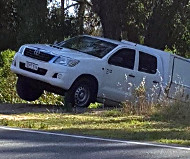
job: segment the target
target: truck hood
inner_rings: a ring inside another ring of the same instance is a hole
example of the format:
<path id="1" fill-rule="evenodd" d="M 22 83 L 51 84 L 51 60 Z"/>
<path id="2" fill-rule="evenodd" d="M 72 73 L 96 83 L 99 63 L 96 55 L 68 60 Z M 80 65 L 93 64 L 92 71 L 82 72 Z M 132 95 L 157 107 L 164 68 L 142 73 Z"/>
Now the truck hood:
<path id="1" fill-rule="evenodd" d="M 27 47 L 34 48 L 38 49 L 36 48 L 40 49 L 40 50 L 56 56 L 64 56 L 73 58 L 82 59 L 86 58 L 90 59 L 88 58 L 93 59 L 99 59 L 99 58 L 85 53 L 78 51 L 66 48 L 61 48 L 61 49 L 53 47 L 47 44 L 27 44 L 23 46 Z"/>

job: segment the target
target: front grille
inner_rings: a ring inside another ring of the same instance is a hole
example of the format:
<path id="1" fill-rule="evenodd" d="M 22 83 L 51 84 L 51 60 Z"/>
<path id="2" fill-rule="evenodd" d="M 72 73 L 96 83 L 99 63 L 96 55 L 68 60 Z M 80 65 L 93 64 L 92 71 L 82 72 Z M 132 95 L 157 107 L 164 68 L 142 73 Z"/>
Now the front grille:
<path id="1" fill-rule="evenodd" d="M 26 48 L 24 52 L 24 54 L 25 56 L 33 58 L 39 60 L 47 62 L 51 60 L 51 59 L 55 56 L 47 53 L 45 53 L 39 50 L 36 54 L 36 49 Z"/>
<path id="2" fill-rule="evenodd" d="M 47 70 L 42 68 L 38 68 L 38 70 L 35 70 L 28 68 L 25 67 L 25 63 L 20 62 L 20 68 L 26 71 L 27 71 L 41 75 L 45 75 L 47 72 Z"/>

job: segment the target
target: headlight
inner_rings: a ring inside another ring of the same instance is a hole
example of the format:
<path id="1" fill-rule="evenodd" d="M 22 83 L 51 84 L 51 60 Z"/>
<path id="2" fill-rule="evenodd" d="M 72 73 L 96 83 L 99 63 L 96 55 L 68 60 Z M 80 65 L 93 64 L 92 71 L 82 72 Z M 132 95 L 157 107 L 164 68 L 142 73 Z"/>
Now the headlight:
<path id="1" fill-rule="evenodd" d="M 18 51 L 19 53 L 23 53 L 25 49 L 25 46 L 21 46 Z"/>
<path id="2" fill-rule="evenodd" d="M 75 59 L 74 59 L 67 57 L 61 56 L 57 58 L 54 62 L 54 63 L 59 64 L 66 66 L 73 67 L 77 65 L 80 61 Z"/>

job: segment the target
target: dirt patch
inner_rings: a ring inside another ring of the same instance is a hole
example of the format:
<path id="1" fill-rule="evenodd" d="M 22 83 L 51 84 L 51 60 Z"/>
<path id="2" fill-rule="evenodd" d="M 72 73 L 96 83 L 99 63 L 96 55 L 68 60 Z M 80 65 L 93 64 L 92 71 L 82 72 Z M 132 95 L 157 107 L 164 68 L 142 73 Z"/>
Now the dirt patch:
<path id="1" fill-rule="evenodd" d="M 46 105 L 32 104 L 0 104 L 0 114 L 14 114 L 31 113 L 36 113 L 45 112 L 49 113 L 47 112 L 56 113 L 62 113 L 63 111 L 61 106 L 50 105 Z"/>

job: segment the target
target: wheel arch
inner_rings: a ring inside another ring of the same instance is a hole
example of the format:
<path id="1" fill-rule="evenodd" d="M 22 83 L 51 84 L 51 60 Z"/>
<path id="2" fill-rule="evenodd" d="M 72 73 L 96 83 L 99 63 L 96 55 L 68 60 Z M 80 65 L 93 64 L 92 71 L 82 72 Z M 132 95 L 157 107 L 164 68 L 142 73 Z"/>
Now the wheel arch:
<path id="1" fill-rule="evenodd" d="M 92 82 L 93 82 L 95 91 L 95 98 L 97 97 L 98 89 L 99 86 L 98 81 L 96 77 L 90 74 L 81 74 L 83 75 L 78 76 L 75 80 L 72 85 L 76 82 L 82 79 L 86 79 Z M 95 100 L 97 99 L 93 99 Z"/>

